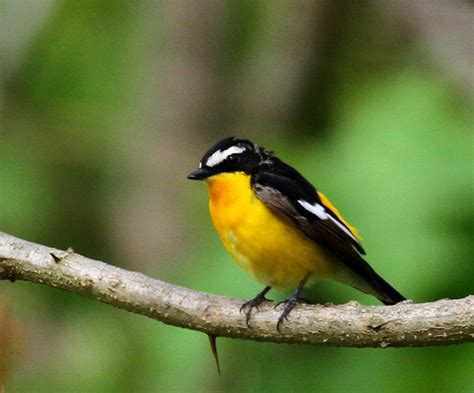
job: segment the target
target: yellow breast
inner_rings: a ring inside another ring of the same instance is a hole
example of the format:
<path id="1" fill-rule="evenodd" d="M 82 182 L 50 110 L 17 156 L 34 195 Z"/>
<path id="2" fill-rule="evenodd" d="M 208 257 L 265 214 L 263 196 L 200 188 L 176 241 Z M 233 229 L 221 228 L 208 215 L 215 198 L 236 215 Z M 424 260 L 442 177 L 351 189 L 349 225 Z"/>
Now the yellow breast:
<path id="1" fill-rule="evenodd" d="M 262 203 L 253 193 L 250 186 L 250 177 L 243 173 L 222 173 L 206 179 L 206 183 L 210 198 L 209 206 L 213 223 L 225 247 L 239 265 L 263 284 L 283 289 L 296 287 L 306 275 L 325 277 L 330 276 L 333 272 L 334 267 L 326 253 L 319 246 L 290 224 L 285 223 Z"/>

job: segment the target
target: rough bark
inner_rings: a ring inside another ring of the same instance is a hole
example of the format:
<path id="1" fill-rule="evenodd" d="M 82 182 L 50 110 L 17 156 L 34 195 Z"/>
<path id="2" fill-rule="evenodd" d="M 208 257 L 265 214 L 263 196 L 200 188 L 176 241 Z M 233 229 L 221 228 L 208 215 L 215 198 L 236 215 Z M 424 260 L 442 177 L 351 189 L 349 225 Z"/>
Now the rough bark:
<path id="1" fill-rule="evenodd" d="M 283 324 L 281 333 L 276 330 L 276 322 L 281 311 L 274 310 L 272 302 L 262 304 L 259 311 L 254 313 L 250 329 L 246 326 L 244 317 L 239 311 L 242 304 L 240 300 L 193 291 L 148 277 L 140 273 L 126 270 L 78 255 L 71 250 L 63 251 L 25 241 L 0 232 L 0 279 L 25 280 L 67 290 L 139 314 L 145 315 L 168 324 L 200 331 L 210 335 L 272 342 L 313 344 L 331 346 L 358 347 L 399 347 L 455 344 L 474 341 L 474 296 L 456 300 L 445 299 L 430 303 L 418 304 L 404 302 L 394 306 L 365 306 L 352 302 L 342 305 L 298 305 L 292 313 L 290 319 Z"/>

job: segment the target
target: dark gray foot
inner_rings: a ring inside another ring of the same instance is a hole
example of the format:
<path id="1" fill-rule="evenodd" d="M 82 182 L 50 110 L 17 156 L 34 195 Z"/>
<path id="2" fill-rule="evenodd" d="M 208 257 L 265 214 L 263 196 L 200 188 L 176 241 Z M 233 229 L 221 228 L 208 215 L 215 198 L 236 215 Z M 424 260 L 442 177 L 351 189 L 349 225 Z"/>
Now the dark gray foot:
<path id="1" fill-rule="evenodd" d="M 258 305 L 259 305 L 266 300 L 265 295 L 271 288 L 270 286 L 267 286 L 258 294 L 254 298 L 247 302 L 243 304 L 241 308 L 240 307 L 240 312 L 243 312 L 245 310 L 246 319 L 246 323 L 249 328 L 250 328 L 250 322 L 251 312 L 253 308 L 257 308 L 258 311 Z"/>
<path id="2" fill-rule="evenodd" d="M 297 293 L 295 292 L 290 298 L 284 301 L 277 303 L 276 307 L 280 305 L 281 304 L 285 304 L 283 311 L 279 318 L 276 326 L 278 331 L 280 332 L 281 331 L 280 327 L 284 320 L 288 320 L 288 316 L 292 310 L 296 305 L 299 301 L 298 297 L 294 295 Z"/>
<path id="3" fill-rule="evenodd" d="M 300 300 L 299 297 L 308 278 L 307 275 L 300 283 L 297 288 L 293 293 L 290 298 L 284 301 L 280 302 L 275 305 L 275 308 L 281 304 L 285 304 L 283 311 L 278 320 L 276 327 L 279 332 L 281 331 L 281 326 L 284 320 L 288 320 L 288 316 L 292 310 Z"/>

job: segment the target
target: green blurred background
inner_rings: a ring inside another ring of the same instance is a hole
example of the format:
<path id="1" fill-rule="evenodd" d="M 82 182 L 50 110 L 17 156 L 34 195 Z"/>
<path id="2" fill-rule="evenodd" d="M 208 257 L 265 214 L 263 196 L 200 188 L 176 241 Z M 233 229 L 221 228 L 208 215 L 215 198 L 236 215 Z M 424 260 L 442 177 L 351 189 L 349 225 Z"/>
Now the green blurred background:
<path id="1" fill-rule="evenodd" d="M 252 1 L 0 0 L 0 231 L 59 248 L 73 247 L 76 252 L 192 289 L 249 299 L 262 287 L 235 266 L 218 241 L 207 214 L 207 196 L 204 186 L 186 180 L 187 173 L 195 168 L 203 152 L 215 141 L 230 135 L 248 138 L 277 152 L 322 190 L 361 232 L 371 265 L 403 294 L 417 302 L 460 297 L 473 293 L 474 143 L 472 130 L 473 64 L 473 7 L 470 1 L 304 1 L 282 0 Z M 225 339 L 218 340 L 223 376 L 218 378 L 204 334 L 172 327 L 61 291 L 24 282 L 0 282 L 0 384 L 7 392 L 470 392 L 474 391 L 474 352 L 471 345 L 409 349 L 352 349 L 281 345 Z M 340 303 L 355 299 L 366 304 L 378 304 L 371 297 L 334 283 L 322 283 L 314 288 L 318 301 Z"/>

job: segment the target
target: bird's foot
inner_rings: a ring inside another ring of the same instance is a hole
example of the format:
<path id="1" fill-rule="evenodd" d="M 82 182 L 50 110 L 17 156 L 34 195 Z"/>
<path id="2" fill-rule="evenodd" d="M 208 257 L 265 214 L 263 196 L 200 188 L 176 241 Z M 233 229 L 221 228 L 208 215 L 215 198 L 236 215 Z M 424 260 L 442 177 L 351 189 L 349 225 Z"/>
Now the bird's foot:
<path id="1" fill-rule="evenodd" d="M 249 328 L 250 328 L 250 320 L 252 309 L 255 308 L 258 310 L 258 306 L 263 302 L 267 300 L 265 296 L 265 295 L 270 289 L 270 287 L 265 287 L 265 289 L 252 299 L 251 300 L 246 302 L 241 306 L 240 311 L 241 312 L 245 311 L 246 319 L 246 323 Z"/>
<path id="2" fill-rule="evenodd" d="M 288 316 L 297 303 L 301 301 L 300 295 L 307 280 L 310 275 L 306 275 L 301 281 L 296 289 L 293 293 L 287 300 L 283 301 L 277 303 L 274 308 L 278 307 L 281 304 L 285 304 L 283 311 L 278 320 L 276 327 L 278 332 L 282 331 L 280 330 L 281 326 L 284 320 L 288 320 Z"/>
<path id="3" fill-rule="evenodd" d="M 277 307 L 282 304 L 285 304 L 283 311 L 278 320 L 276 327 L 278 332 L 282 331 L 281 330 L 281 326 L 284 320 L 288 320 L 288 317 L 290 313 L 296 305 L 296 304 L 300 302 L 298 298 L 293 296 L 288 299 L 277 303 L 274 308 L 278 308 Z"/>

